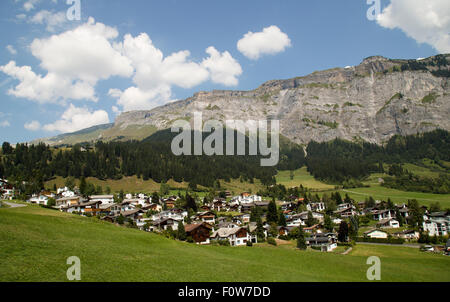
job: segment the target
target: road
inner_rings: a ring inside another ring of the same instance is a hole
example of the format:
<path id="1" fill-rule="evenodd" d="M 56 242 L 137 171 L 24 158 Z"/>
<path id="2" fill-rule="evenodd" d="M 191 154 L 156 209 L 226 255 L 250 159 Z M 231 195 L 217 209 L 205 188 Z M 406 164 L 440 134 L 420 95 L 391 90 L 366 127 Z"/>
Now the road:
<path id="1" fill-rule="evenodd" d="M 10 207 L 13 208 L 17 208 L 24 207 L 27 205 L 21 204 L 12 203 L 4 201 L 2 202 L 4 203 Z"/>

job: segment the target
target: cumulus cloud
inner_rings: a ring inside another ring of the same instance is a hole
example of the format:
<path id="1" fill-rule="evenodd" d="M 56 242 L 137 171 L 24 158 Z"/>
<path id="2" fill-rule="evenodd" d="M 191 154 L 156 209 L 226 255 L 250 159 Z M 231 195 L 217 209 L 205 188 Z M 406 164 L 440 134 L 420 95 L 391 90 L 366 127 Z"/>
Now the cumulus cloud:
<path id="1" fill-rule="evenodd" d="M 231 55 L 228 51 L 223 52 L 222 54 L 213 47 L 211 46 L 205 51 L 211 56 L 202 62 L 202 64 L 205 68 L 209 70 L 211 77 L 213 82 L 222 84 L 226 86 L 234 86 L 238 84 L 238 78 L 236 78 L 242 74 L 242 69 L 240 65 Z"/>
<path id="2" fill-rule="evenodd" d="M 15 55 L 17 54 L 17 52 L 15 48 L 11 45 L 7 45 L 6 48 L 10 54 Z"/>
<path id="3" fill-rule="evenodd" d="M 24 128 L 30 131 L 37 131 L 41 129 L 41 124 L 37 121 L 30 121 L 32 122 L 26 123 L 24 124 Z"/>
<path id="4" fill-rule="evenodd" d="M 279 53 L 285 51 L 286 48 L 291 46 L 291 42 L 287 34 L 283 33 L 277 26 L 273 25 L 272 26 L 264 28 L 262 32 L 249 32 L 243 36 L 243 38 L 238 41 L 237 46 L 238 49 L 242 54 L 250 59 L 255 60 L 259 59 L 262 55 L 271 55 Z"/>
<path id="5" fill-rule="evenodd" d="M 77 100 L 84 99 L 96 101 L 95 86 L 99 80 L 104 80 L 114 76 L 130 77 L 133 73 L 133 68 L 130 60 L 122 55 L 113 47 L 112 43 L 118 36 L 117 29 L 96 22 L 92 17 L 88 22 L 76 28 L 45 39 L 35 39 L 30 46 L 32 54 L 41 61 L 40 66 L 47 71 L 47 75 L 37 75 L 30 66 L 18 67 L 14 61 L 0 67 L 1 71 L 20 81 L 17 86 L 9 90 L 10 94 L 18 97 L 22 97 L 42 103 L 57 103 L 62 100 L 71 99 Z"/>
<path id="6" fill-rule="evenodd" d="M 74 106 L 73 104 L 70 104 L 69 108 L 65 111 L 61 117 L 61 119 L 51 124 L 47 124 L 43 126 L 44 130 L 52 132 L 57 132 L 68 133 L 75 132 L 79 130 L 91 127 L 96 125 L 109 123 L 109 119 L 107 111 L 102 110 L 94 111 L 84 107 L 79 108 Z"/>
<path id="7" fill-rule="evenodd" d="M 42 10 L 38 12 L 34 15 L 34 16 L 30 18 L 29 22 L 33 24 L 45 24 L 46 26 L 46 30 L 50 32 L 53 32 L 59 27 L 66 23 L 67 19 L 66 14 L 65 12 L 56 12 L 58 13 L 47 11 L 49 10 Z"/>
<path id="8" fill-rule="evenodd" d="M 28 0 L 24 2 L 23 7 L 26 11 L 29 11 L 35 9 L 36 4 L 41 0 Z"/>
<path id="9" fill-rule="evenodd" d="M 430 45 L 438 51 L 442 53 L 450 53 L 450 1 L 446 0 L 391 0 L 391 2 L 382 12 L 377 18 L 377 23 L 383 27 L 391 29 L 399 28 L 409 36 L 419 43 L 426 43 Z"/>
<path id="10" fill-rule="evenodd" d="M 220 83 L 229 86 L 238 84 L 237 78 L 242 72 L 240 65 L 228 52 L 220 53 L 213 47 L 208 47 L 207 52 L 210 56 L 199 63 L 189 60 L 190 52 L 186 50 L 177 52 L 165 57 L 162 51 L 154 46 L 153 42 L 147 34 L 143 33 L 135 37 L 128 34 L 125 35 L 123 43 L 116 44 L 116 49 L 120 50 L 123 55 L 130 59 L 135 71 L 133 78 L 133 82 L 135 85 L 123 91 L 116 89 L 110 89 L 109 95 L 118 99 L 117 104 L 122 107 L 124 111 L 150 109 L 154 107 L 169 102 L 172 96 L 172 86 L 177 86 L 183 88 L 192 88 L 206 81 L 211 78 L 213 82 Z"/>
<path id="11" fill-rule="evenodd" d="M 0 121 L 0 127 L 4 128 L 6 127 L 10 127 L 10 122 L 5 120 L 6 121 Z"/>

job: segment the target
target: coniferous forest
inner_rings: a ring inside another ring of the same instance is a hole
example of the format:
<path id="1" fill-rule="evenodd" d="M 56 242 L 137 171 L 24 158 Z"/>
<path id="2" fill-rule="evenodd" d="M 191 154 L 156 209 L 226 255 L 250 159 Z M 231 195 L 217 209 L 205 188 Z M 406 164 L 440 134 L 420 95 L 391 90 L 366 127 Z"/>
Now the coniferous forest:
<path id="1" fill-rule="evenodd" d="M 136 176 L 145 180 L 150 179 L 160 182 L 172 179 L 210 187 L 214 186 L 214 181 L 220 179 L 227 180 L 241 178 L 245 181 L 261 180 L 264 185 L 274 184 L 277 170 L 294 170 L 306 165 L 310 173 L 316 178 L 330 183 L 339 184 L 353 180 L 359 181 L 376 172 L 385 172 L 383 164 L 415 163 L 425 158 L 432 160 L 448 170 L 444 163 L 450 161 L 450 139 L 448 131 L 438 130 L 424 134 L 408 136 L 394 136 L 383 146 L 367 143 L 355 143 L 337 139 L 325 143 L 310 142 L 307 147 L 307 158 L 301 146 L 281 140 L 279 165 L 275 167 L 260 167 L 261 156 L 174 156 L 169 145 L 175 135 L 166 130 L 156 133 L 143 141 L 117 142 L 98 142 L 92 145 L 84 144 L 67 147 L 50 147 L 43 144 L 36 145 L 18 144 L 13 148 L 7 143 L 3 143 L 0 164 L 0 178 L 6 178 L 16 182 L 27 182 L 37 190 L 43 187 L 44 182 L 56 176 L 67 177 L 95 177 L 101 179 L 120 179 L 126 176 Z M 386 179 L 386 186 L 407 190 L 438 193 L 449 193 L 449 178 L 447 174 L 435 180 L 416 176 L 406 171 L 390 173 L 391 177 Z"/>

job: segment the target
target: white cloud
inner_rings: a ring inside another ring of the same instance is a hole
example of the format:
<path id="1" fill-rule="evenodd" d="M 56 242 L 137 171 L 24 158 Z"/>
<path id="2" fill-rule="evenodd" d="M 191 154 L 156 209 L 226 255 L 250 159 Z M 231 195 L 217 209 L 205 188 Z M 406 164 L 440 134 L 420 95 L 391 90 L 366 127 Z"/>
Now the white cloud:
<path id="1" fill-rule="evenodd" d="M 17 52 L 15 48 L 11 45 L 7 45 L 6 48 L 10 53 L 10 54 L 15 55 L 17 54 Z"/>
<path id="2" fill-rule="evenodd" d="M 29 22 L 35 24 L 45 24 L 46 26 L 46 30 L 52 32 L 56 30 L 57 28 L 62 26 L 67 20 L 66 13 L 64 12 L 56 12 L 58 13 L 51 12 L 47 10 L 42 10 L 37 13 L 31 18 L 30 18 Z"/>
<path id="3" fill-rule="evenodd" d="M 1 121 L 0 123 L 0 127 L 4 128 L 9 127 L 10 127 L 10 122 L 5 120 L 6 121 Z"/>
<path id="4" fill-rule="evenodd" d="M 44 125 L 43 128 L 44 130 L 52 132 L 57 132 L 68 133 L 75 132 L 79 130 L 91 127 L 96 125 L 109 123 L 108 113 L 104 110 L 100 110 L 94 111 L 84 107 L 82 108 L 75 107 L 73 104 L 70 104 L 69 108 L 65 111 L 61 117 L 61 119 L 51 124 Z"/>
<path id="5" fill-rule="evenodd" d="M 28 123 L 25 123 L 24 128 L 30 131 L 37 131 L 41 129 L 41 124 L 37 121 L 32 121 Z"/>
<path id="6" fill-rule="evenodd" d="M 123 55 L 130 59 L 135 70 L 133 81 L 135 85 L 123 91 L 116 89 L 110 89 L 109 95 L 118 99 L 117 104 L 122 107 L 124 111 L 140 110 L 149 109 L 168 102 L 172 96 L 172 86 L 176 86 L 184 88 L 192 88 L 206 81 L 211 78 L 213 82 L 219 83 L 230 86 L 238 83 L 237 77 L 242 73 L 241 67 L 231 56 L 228 52 L 220 53 L 213 47 L 208 48 L 207 53 L 211 56 L 205 59 L 200 63 L 194 62 L 189 59 L 190 52 L 186 50 L 177 52 L 165 57 L 160 49 L 156 48 L 148 35 L 143 33 L 135 37 L 129 35 L 125 35 L 123 43 L 116 44 L 116 49 L 120 50 Z"/>
<path id="7" fill-rule="evenodd" d="M 243 38 L 238 41 L 237 46 L 238 49 L 242 54 L 250 59 L 255 60 L 259 59 L 262 56 L 268 54 L 273 55 L 284 51 L 286 48 L 291 46 L 291 42 L 287 34 L 283 33 L 277 26 L 273 25 L 272 26 L 264 28 L 262 32 L 249 32 L 243 36 Z"/>
<path id="8" fill-rule="evenodd" d="M 211 46 L 205 51 L 211 56 L 203 61 L 202 65 L 210 71 L 212 82 L 219 83 L 228 86 L 234 86 L 238 84 L 238 78 L 236 78 L 242 74 L 242 69 L 239 63 L 232 57 L 228 51 L 223 52 L 222 54 L 213 47 Z"/>
<path id="9" fill-rule="evenodd" d="M 438 51 L 442 53 L 450 53 L 450 1 L 446 0 L 391 0 L 391 2 L 377 18 L 377 23 L 383 27 L 391 29 L 398 28 L 404 32 L 419 43 L 426 43 L 432 46 Z"/>
<path id="10" fill-rule="evenodd" d="M 41 0 L 28 0 L 23 4 L 23 8 L 27 11 L 33 10 L 35 7 L 35 5 Z"/>
<path id="11" fill-rule="evenodd" d="M 32 54 L 41 61 L 40 66 L 48 72 L 45 76 L 35 74 L 30 66 L 17 67 L 14 61 L 0 67 L 1 71 L 21 81 L 15 88 L 8 91 L 12 95 L 36 101 L 40 103 L 58 103 L 62 100 L 70 99 L 79 100 L 83 99 L 97 101 L 95 93 L 95 86 L 99 80 L 104 80 L 114 76 L 130 77 L 133 73 L 133 68 L 130 60 L 113 48 L 112 44 L 118 35 L 117 29 L 96 22 L 91 17 L 88 22 L 72 30 L 67 31 L 58 35 L 54 35 L 46 39 L 35 39 L 30 46 Z"/>

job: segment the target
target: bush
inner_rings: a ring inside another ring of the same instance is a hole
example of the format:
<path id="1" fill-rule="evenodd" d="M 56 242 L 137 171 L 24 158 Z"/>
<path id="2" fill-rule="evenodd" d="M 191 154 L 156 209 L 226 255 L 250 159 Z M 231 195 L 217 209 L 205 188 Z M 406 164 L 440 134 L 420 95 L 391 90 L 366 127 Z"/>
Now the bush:
<path id="1" fill-rule="evenodd" d="M 274 238 L 272 237 L 268 237 L 267 240 L 268 244 L 270 244 L 276 246 L 277 246 L 277 244 Z"/>
<path id="2" fill-rule="evenodd" d="M 253 246 L 253 243 L 251 241 L 247 241 L 246 246 L 251 247 Z"/>
<path id="3" fill-rule="evenodd" d="M 285 240 L 287 240 L 285 241 L 289 240 L 289 236 L 283 235 L 282 235 L 278 237 L 280 238 L 278 239 Z"/>
<path id="4" fill-rule="evenodd" d="M 230 246 L 230 242 L 227 240 L 220 240 L 218 241 L 219 245 L 224 246 Z"/>
<path id="5" fill-rule="evenodd" d="M 402 244 L 406 241 L 402 238 L 389 238 L 385 239 L 377 238 L 359 237 L 357 237 L 356 240 L 356 242 L 361 242 L 378 243 L 397 244 Z"/>
<path id="6" fill-rule="evenodd" d="M 190 236 L 189 235 L 186 239 L 187 242 L 190 243 L 194 243 L 194 241 L 192 237 Z"/>

